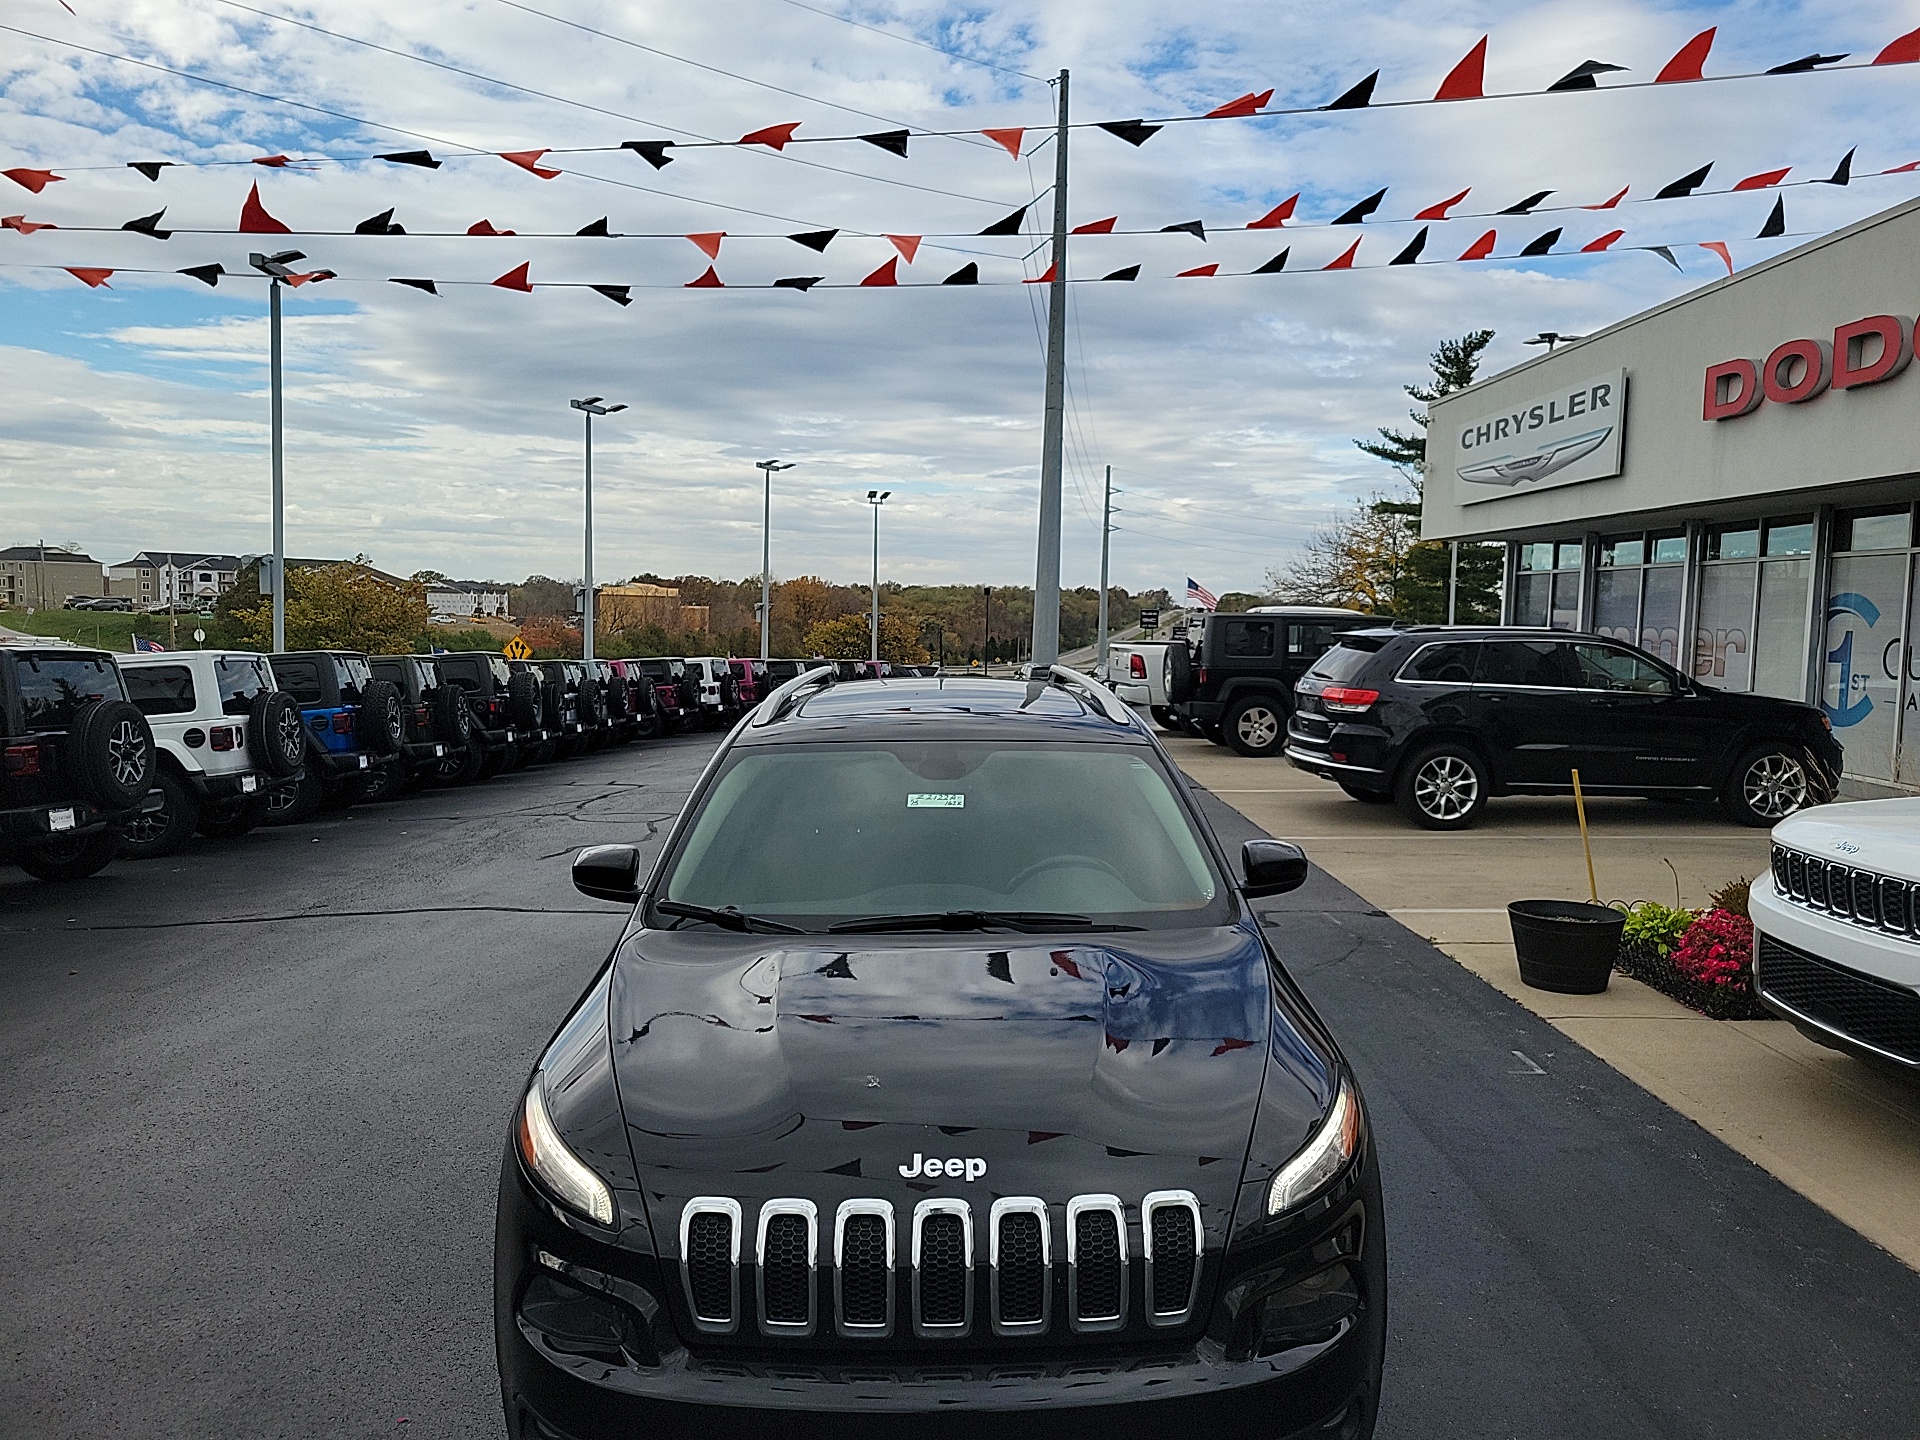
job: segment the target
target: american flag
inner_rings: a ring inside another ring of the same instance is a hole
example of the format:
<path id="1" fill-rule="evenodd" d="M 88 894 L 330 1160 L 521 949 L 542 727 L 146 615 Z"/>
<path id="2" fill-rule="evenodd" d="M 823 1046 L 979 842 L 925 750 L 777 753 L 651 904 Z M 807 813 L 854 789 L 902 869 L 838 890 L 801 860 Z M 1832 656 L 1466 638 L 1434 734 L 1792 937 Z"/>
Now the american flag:
<path id="1" fill-rule="evenodd" d="M 1216 596 L 1189 576 L 1186 583 L 1186 597 L 1189 603 L 1211 612 L 1217 609 L 1218 601 Z"/>
<path id="2" fill-rule="evenodd" d="M 164 652 L 166 647 L 155 641 L 136 636 L 133 639 L 133 648 L 135 653 L 151 653 Z"/>

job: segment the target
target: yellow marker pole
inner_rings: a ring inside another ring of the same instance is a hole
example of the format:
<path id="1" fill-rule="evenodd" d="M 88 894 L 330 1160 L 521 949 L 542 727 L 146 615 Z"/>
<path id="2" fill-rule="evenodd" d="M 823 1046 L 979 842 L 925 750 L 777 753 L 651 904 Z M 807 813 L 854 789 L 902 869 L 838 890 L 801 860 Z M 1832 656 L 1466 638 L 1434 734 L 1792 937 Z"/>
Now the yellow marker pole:
<path id="1" fill-rule="evenodd" d="M 1576 768 L 1571 771 L 1576 808 L 1590 886 L 1590 896 L 1592 903 L 1599 905 L 1593 860 L 1579 772 Z"/>

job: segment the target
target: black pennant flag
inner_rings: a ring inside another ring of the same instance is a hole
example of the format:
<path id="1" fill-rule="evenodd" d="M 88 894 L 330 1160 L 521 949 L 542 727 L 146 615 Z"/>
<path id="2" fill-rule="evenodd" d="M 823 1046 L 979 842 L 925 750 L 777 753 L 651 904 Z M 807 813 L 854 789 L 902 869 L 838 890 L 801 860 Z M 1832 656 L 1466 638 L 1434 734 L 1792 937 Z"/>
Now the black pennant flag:
<path id="1" fill-rule="evenodd" d="M 218 280 L 226 273 L 219 263 L 182 268 L 177 272 L 201 281 L 210 287 L 217 287 Z"/>
<path id="2" fill-rule="evenodd" d="M 405 233 L 403 228 L 393 223 L 394 209 L 390 208 L 357 224 L 354 233 L 380 235 Z"/>
<path id="3" fill-rule="evenodd" d="M 1850 184 L 1852 164 L 1856 149 L 1850 149 L 1842 159 L 1832 176 L 1821 182 L 1841 186 L 1846 186 Z"/>
<path id="4" fill-rule="evenodd" d="M 1102 281 L 1132 281 L 1137 280 L 1141 267 L 1136 264 L 1113 271 L 1101 277 Z"/>
<path id="5" fill-rule="evenodd" d="M 1596 89 L 1597 85 L 1595 78 L 1599 74 L 1625 71 L 1626 67 L 1590 60 L 1583 63 L 1548 87 L 1548 93 Z"/>
<path id="6" fill-rule="evenodd" d="M 804 292 L 809 291 L 815 285 L 821 282 L 824 277 L 814 276 L 799 276 L 776 279 L 773 283 L 774 288 L 785 288 L 798 290 Z"/>
<path id="7" fill-rule="evenodd" d="M 440 168 L 443 163 L 424 150 L 397 152 L 377 155 L 373 158 L 389 162 L 432 169 Z"/>
<path id="8" fill-rule="evenodd" d="M 162 168 L 172 168 L 175 162 L 163 162 L 145 161 L 143 162 L 128 162 L 128 168 L 135 169 L 144 175 L 151 181 L 157 182 L 160 177 L 159 173 Z"/>
<path id="9" fill-rule="evenodd" d="M 907 157 L 910 132 L 904 129 L 860 135 L 858 139 L 901 157 Z"/>
<path id="10" fill-rule="evenodd" d="M 1643 247 L 1648 251 L 1661 257 L 1675 269 L 1684 272 L 1683 268 L 1677 260 L 1669 247 L 1661 245 Z"/>
<path id="11" fill-rule="evenodd" d="M 611 238 L 608 217 L 603 217 L 575 231 L 575 235 L 583 237 L 602 237 Z"/>
<path id="12" fill-rule="evenodd" d="M 1802 73 L 1814 70 L 1822 66 L 1833 64 L 1848 58 L 1846 54 L 1827 55 L 1815 53 L 1769 69 L 1765 73 L 1771 75 Z"/>
<path id="13" fill-rule="evenodd" d="M 1778 197 L 1772 210 L 1755 238 L 1769 238 L 1785 235 L 1784 197 Z"/>
<path id="14" fill-rule="evenodd" d="M 978 232 L 981 236 L 998 236 L 1019 234 L 1028 206 L 1023 206 Z"/>
<path id="15" fill-rule="evenodd" d="M 1713 166 L 1711 162 L 1667 185 L 1657 192 L 1653 199 L 1683 198 L 1689 196 L 1704 183 Z"/>
<path id="16" fill-rule="evenodd" d="M 430 279 L 392 277 L 389 282 L 417 289 L 436 296 L 439 294 L 436 283 Z"/>
<path id="17" fill-rule="evenodd" d="M 823 253 L 839 232 L 836 228 L 820 231 L 791 234 L 787 238 L 809 249 Z"/>
<path id="18" fill-rule="evenodd" d="M 1504 215 L 1522 215 L 1529 214 L 1537 206 L 1554 193 L 1550 190 L 1535 193 L 1497 213 Z"/>
<path id="19" fill-rule="evenodd" d="M 121 226 L 122 230 L 144 234 L 159 240 L 165 240 L 171 237 L 173 231 L 159 229 L 159 223 L 165 213 L 165 208 L 160 212 L 130 220 Z"/>
<path id="20" fill-rule="evenodd" d="M 968 262 L 943 280 L 941 285 L 976 285 L 980 282 L 977 262 Z"/>
<path id="21" fill-rule="evenodd" d="M 662 169 L 674 159 L 664 152 L 674 143 L 670 141 L 625 141 L 620 147 L 638 153 L 655 170 Z"/>
<path id="22" fill-rule="evenodd" d="M 1099 123 L 1098 127 L 1137 148 L 1164 127 L 1156 124 L 1148 124 L 1137 118 L 1130 120 Z"/>
<path id="23" fill-rule="evenodd" d="M 1207 239 L 1203 223 L 1200 219 L 1161 227 L 1161 233 L 1190 233 L 1203 241 Z"/>
<path id="24" fill-rule="evenodd" d="M 1519 253 L 1523 257 L 1543 256 L 1549 254 L 1555 244 L 1559 242 L 1563 234 L 1563 228 L 1557 227 L 1543 234 L 1527 244 Z"/>
<path id="25" fill-rule="evenodd" d="M 1389 261 L 1389 265 L 1411 265 L 1416 263 L 1426 244 L 1429 234 L 1429 227 L 1423 226 L 1410 243 L 1397 255 Z M 1559 232 L 1555 231 L 1556 238 Z"/>
<path id="26" fill-rule="evenodd" d="M 1360 224 L 1379 208 L 1387 192 L 1386 188 L 1382 188 L 1346 211 L 1330 223 L 1337 225 Z"/>
<path id="27" fill-rule="evenodd" d="M 1332 111 L 1364 108 L 1368 107 L 1380 73 L 1377 69 L 1323 108 Z"/>
<path id="28" fill-rule="evenodd" d="M 620 285 L 592 284 L 588 288 L 624 307 L 631 304 L 630 285 Z"/>
<path id="29" fill-rule="evenodd" d="M 1284 271 L 1290 256 L 1290 247 L 1283 250 L 1252 272 L 1252 274 L 1276 274 Z"/>

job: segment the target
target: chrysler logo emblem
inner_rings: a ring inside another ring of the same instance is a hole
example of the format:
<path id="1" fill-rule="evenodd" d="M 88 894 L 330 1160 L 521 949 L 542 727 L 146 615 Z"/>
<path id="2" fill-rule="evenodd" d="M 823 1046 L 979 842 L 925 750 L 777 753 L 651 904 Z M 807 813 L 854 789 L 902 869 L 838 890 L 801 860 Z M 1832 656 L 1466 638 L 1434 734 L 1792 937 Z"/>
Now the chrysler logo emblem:
<path id="1" fill-rule="evenodd" d="M 1565 439 L 1550 442 L 1529 455 L 1517 456 L 1510 455 L 1460 468 L 1457 473 L 1463 481 L 1476 484 L 1512 487 L 1524 481 L 1538 481 L 1558 472 L 1599 448 L 1613 433 L 1612 426 Z"/>

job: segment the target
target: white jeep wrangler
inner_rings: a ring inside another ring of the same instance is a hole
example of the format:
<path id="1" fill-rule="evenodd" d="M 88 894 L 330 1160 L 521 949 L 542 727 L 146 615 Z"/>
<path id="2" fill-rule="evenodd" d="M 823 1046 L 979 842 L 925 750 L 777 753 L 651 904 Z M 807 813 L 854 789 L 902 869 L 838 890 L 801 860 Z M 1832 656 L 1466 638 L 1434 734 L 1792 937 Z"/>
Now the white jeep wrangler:
<path id="1" fill-rule="evenodd" d="M 305 759 L 305 736 L 299 703 L 277 688 L 265 655 L 240 651 L 180 651 L 116 656 L 131 701 L 146 715 L 153 732 L 158 760 L 155 789 L 164 798 L 160 809 L 140 815 L 126 830 L 121 853 L 129 858 L 174 854 L 196 832 L 215 839 L 245 834 L 266 819 L 268 792 L 297 782 Z"/>

